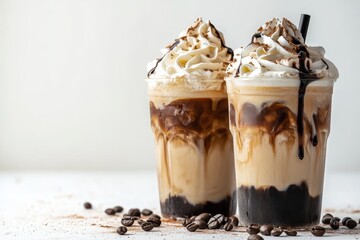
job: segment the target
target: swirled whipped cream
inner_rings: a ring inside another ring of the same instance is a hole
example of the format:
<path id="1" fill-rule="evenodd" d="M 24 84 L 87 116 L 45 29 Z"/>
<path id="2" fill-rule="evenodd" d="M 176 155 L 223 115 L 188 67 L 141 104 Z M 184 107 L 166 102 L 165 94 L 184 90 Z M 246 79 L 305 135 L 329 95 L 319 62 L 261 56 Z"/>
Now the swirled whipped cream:
<path id="1" fill-rule="evenodd" d="M 325 50 L 321 47 L 310 47 L 306 45 L 300 32 L 295 25 L 285 18 L 279 19 L 275 18 L 261 26 L 253 36 L 250 44 L 246 47 L 235 50 L 234 61 L 228 67 L 227 72 L 228 76 L 239 77 L 259 77 L 282 78 L 313 78 L 318 79 L 327 77 L 336 79 L 338 76 L 338 72 L 334 64 L 324 58 Z"/>
<path id="2" fill-rule="evenodd" d="M 160 78 L 172 80 L 182 79 L 191 80 L 207 79 L 216 80 L 223 80 L 226 74 L 226 69 L 233 57 L 233 52 L 231 48 L 226 47 L 222 33 L 218 31 L 210 21 L 204 23 L 200 17 L 186 30 L 181 33 L 174 43 L 162 50 L 163 55 L 160 59 L 150 62 L 147 67 L 148 69 L 148 78 Z"/>

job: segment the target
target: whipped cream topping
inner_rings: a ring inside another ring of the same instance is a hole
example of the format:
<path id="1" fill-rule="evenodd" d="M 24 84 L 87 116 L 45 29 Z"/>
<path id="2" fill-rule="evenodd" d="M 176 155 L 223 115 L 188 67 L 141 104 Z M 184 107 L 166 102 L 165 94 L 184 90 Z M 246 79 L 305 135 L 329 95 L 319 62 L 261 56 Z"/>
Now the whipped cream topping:
<path id="1" fill-rule="evenodd" d="M 160 59 L 153 61 L 148 64 L 148 78 L 161 78 L 173 80 L 180 79 L 193 79 L 197 80 L 202 79 L 219 79 L 223 80 L 226 74 L 226 68 L 233 57 L 233 53 L 232 49 L 225 46 L 224 39 L 222 33 L 218 31 L 210 21 L 204 23 L 200 17 L 195 23 L 186 30 L 181 33 L 174 43 L 162 50 L 163 55 Z"/>
<path id="2" fill-rule="evenodd" d="M 282 78 L 313 78 L 317 79 L 324 78 L 338 78 L 338 72 L 334 64 L 324 58 L 325 50 L 321 47 L 310 47 L 306 45 L 301 34 L 295 25 L 285 18 L 280 20 L 275 18 L 259 28 L 252 38 L 251 42 L 247 47 L 236 50 L 234 60 L 228 67 L 227 72 L 228 76 L 239 77 L 259 77 Z"/>

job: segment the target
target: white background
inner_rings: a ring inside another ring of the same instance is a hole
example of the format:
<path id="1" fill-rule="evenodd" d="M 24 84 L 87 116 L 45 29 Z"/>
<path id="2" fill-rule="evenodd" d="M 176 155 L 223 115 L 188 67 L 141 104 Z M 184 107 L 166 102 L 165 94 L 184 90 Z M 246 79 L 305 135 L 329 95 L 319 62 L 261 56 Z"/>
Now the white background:
<path id="1" fill-rule="evenodd" d="M 333 100 L 332 130 L 328 144 L 327 169 L 360 170 L 359 151 L 360 143 L 357 139 L 360 133 L 360 78 L 359 74 L 360 0 L 321 1 L 305 0 L 299 1 L 277 0 L 237 1 L 197 1 L 141 0 L 137 1 L 103 0 L 32 0 L 0 0 L 0 169 L 96 169 L 100 170 L 137 169 L 154 169 L 155 165 L 152 134 L 150 129 L 148 103 L 145 81 L 147 62 L 161 56 L 160 49 L 172 42 L 178 35 L 198 17 L 211 21 L 224 34 L 227 44 L 234 48 L 246 45 L 257 28 L 274 17 L 286 17 L 298 25 L 300 13 L 307 13 L 312 16 L 307 39 L 307 45 L 323 45 L 327 51 L 326 57 L 337 65 L 340 75 L 335 87 Z"/>

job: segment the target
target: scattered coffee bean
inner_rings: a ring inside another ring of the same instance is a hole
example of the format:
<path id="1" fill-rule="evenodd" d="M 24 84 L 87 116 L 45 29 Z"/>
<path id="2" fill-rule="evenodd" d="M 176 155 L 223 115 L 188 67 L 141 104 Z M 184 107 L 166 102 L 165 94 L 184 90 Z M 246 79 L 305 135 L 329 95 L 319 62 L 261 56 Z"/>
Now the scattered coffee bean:
<path id="1" fill-rule="evenodd" d="M 113 208 L 116 213 L 121 213 L 123 211 L 123 207 L 119 206 L 116 206 Z"/>
<path id="2" fill-rule="evenodd" d="M 330 223 L 330 227 L 335 230 L 339 229 L 339 221 L 337 219 L 333 218 L 334 219 L 331 219 Z"/>
<path id="3" fill-rule="evenodd" d="M 297 235 L 297 231 L 290 229 L 285 229 L 284 231 L 286 235 L 291 236 L 296 236 Z"/>
<path id="4" fill-rule="evenodd" d="M 270 236 L 271 234 L 272 229 L 273 231 L 273 227 L 272 225 L 266 224 L 267 225 L 262 225 L 260 228 L 260 233 L 266 236 Z"/>
<path id="5" fill-rule="evenodd" d="M 162 218 L 158 215 L 156 214 L 152 214 L 148 217 L 151 217 L 160 219 Z"/>
<path id="6" fill-rule="evenodd" d="M 141 228 L 145 231 L 151 231 L 154 227 L 154 225 L 150 222 L 144 222 L 141 224 Z"/>
<path id="7" fill-rule="evenodd" d="M 331 219 L 333 219 L 333 215 L 332 215 L 328 213 L 329 214 L 325 214 L 322 218 L 322 220 L 321 220 L 323 224 L 329 224 Z"/>
<path id="8" fill-rule="evenodd" d="M 210 213 L 203 213 L 199 215 L 194 218 L 194 220 L 202 220 L 206 222 L 207 223 L 210 219 L 212 216 Z"/>
<path id="9" fill-rule="evenodd" d="M 85 202 L 83 205 L 85 209 L 92 209 L 92 204 L 89 202 Z"/>
<path id="10" fill-rule="evenodd" d="M 229 219 L 231 222 L 233 226 L 234 224 L 234 227 L 237 227 L 239 224 L 239 219 L 234 215 L 232 216 L 230 216 Z"/>
<path id="11" fill-rule="evenodd" d="M 348 219 L 345 224 L 349 229 L 352 229 L 356 227 L 357 226 L 357 222 L 356 221 L 352 219 Z"/>
<path id="12" fill-rule="evenodd" d="M 161 222 L 160 218 L 150 216 L 146 221 L 151 223 L 155 226 L 153 227 L 159 227 L 161 224 Z"/>
<path id="13" fill-rule="evenodd" d="M 247 227 L 246 228 L 247 233 L 251 234 L 250 235 L 254 234 L 258 234 L 260 231 L 260 227 L 257 225 L 251 225 Z"/>
<path id="14" fill-rule="evenodd" d="M 200 226 L 195 223 L 193 221 L 192 223 L 188 224 L 186 228 L 187 230 L 191 232 L 195 232 L 199 227 Z"/>
<path id="15" fill-rule="evenodd" d="M 225 231 L 231 231 L 234 227 L 234 226 L 231 221 L 228 221 L 224 226 Z"/>
<path id="16" fill-rule="evenodd" d="M 271 235 L 274 236 L 280 236 L 282 234 L 283 230 L 280 228 L 275 228 L 271 231 Z"/>
<path id="17" fill-rule="evenodd" d="M 134 221 L 133 219 L 129 218 L 122 218 L 121 223 L 123 225 L 129 227 L 133 225 Z"/>
<path id="18" fill-rule="evenodd" d="M 342 225 L 345 226 L 346 226 L 346 222 L 350 219 L 352 218 L 349 217 L 344 217 L 341 221 Z"/>
<path id="19" fill-rule="evenodd" d="M 183 218 L 182 225 L 185 227 L 192 222 L 194 222 L 188 218 L 185 218 L 184 220 Z"/>
<path id="20" fill-rule="evenodd" d="M 140 219 L 137 221 L 139 225 L 140 225 L 145 222 L 147 222 L 141 219 Z"/>
<path id="21" fill-rule="evenodd" d="M 116 231 L 119 235 L 123 235 L 127 232 L 127 228 L 123 226 L 119 227 L 116 229 Z"/>
<path id="22" fill-rule="evenodd" d="M 206 229 L 207 227 L 207 223 L 203 220 L 202 219 L 196 220 L 196 219 L 192 222 L 194 223 L 198 225 L 199 225 L 199 229 Z"/>
<path id="23" fill-rule="evenodd" d="M 132 208 L 131 210 L 130 208 L 127 214 L 131 216 L 135 216 L 140 217 L 141 214 L 139 209 L 137 208 Z"/>
<path id="24" fill-rule="evenodd" d="M 226 223 L 225 220 L 225 216 L 221 214 L 217 214 L 213 216 L 215 217 L 213 218 L 217 219 L 218 223 L 219 221 L 220 227 L 224 225 Z"/>
<path id="25" fill-rule="evenodd" d="M 256 234 L 253 234 L 251 235 L 246 239 L 251 240 L 264 240 L 262 237 Z"/>
<path id="26" fill-rule="evenodd" d="M 338 217 L 335 217 L 333 218 L 339 222 L 342 220 Z"/>
<path id="27" fill-rule="evenodd" d="M 139 219 L 139 217 L 137 216 L 131 216 L 127 214 L 125 214 L 124 213 L 123 218 L 128 218 L 134 220 L 134 221 Z"/>
<path id="28" fill-rule="evenodd" d="M 311 233 L 315 236 L 319 236 L 317 237 L 322 236 L 324 235 L 326 230 L 325 229 L 324 227 L 319 226 L 315 226 L 311 229 Z"/>
<path id="29" fill-rule="evenodd" d="M 108 215 L 115 215 L 115 212 L 113 208 L 109 208 L 105 210 L 105 213 Z"/>
<path id="30" fill-rule="evenodd" d="M 217 218 L 214 217 L 216 216 L 212 217 L 211 217 L 208 222 L 207 224 L 209 229 L 216 229 L 220 228 L 221 225 L 220 224 Z"/>
<path id="31" fill-rule="evenodd" d="M 147 209 L 143 209 L 141 213 L 143 216 L 150 216 L 153 212 L 151 210 Z"/>

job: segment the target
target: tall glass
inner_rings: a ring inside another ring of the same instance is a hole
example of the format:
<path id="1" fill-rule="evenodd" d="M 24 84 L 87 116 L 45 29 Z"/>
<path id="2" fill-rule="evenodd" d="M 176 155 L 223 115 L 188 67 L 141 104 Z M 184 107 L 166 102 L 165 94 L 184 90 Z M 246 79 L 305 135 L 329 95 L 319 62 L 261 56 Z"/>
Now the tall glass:
<path id="1" fill-rule="evenodd" d="M 227 87 L 229 96 L 230 126 L 234 141 L 234 152 L 240 221 L 243 225 L 258 224 L 270 224 L 284 226 L 299 227 L 317 224 L 320 218 L 323 186 L 327 138 L 330 132 L 331 103 L 334 79 L 304 80 L 300 88 L 300 80 L 295 79 L 237 78 L 227 78 Z M 304 94 L 299 89 L 305 90 Z"/>
<path id="2" fill-rule="evenodd" d="M 151 124 L 155 139 L 158 181 L 161 210 L 163 217 L 169 218 L 188 217 L 207 212 L 214 214 L 221 213 L 227 215 L 235 214 L 236 204 L 236 189 L 232 137 L 229 130 L 228 103 L 224 81 L 214 80 L 202 80 L 199 84 L 195 82 L 191 84 L 187 81 L 181 83 L 167 79 L 147 79 L 150 102 Z"/>

